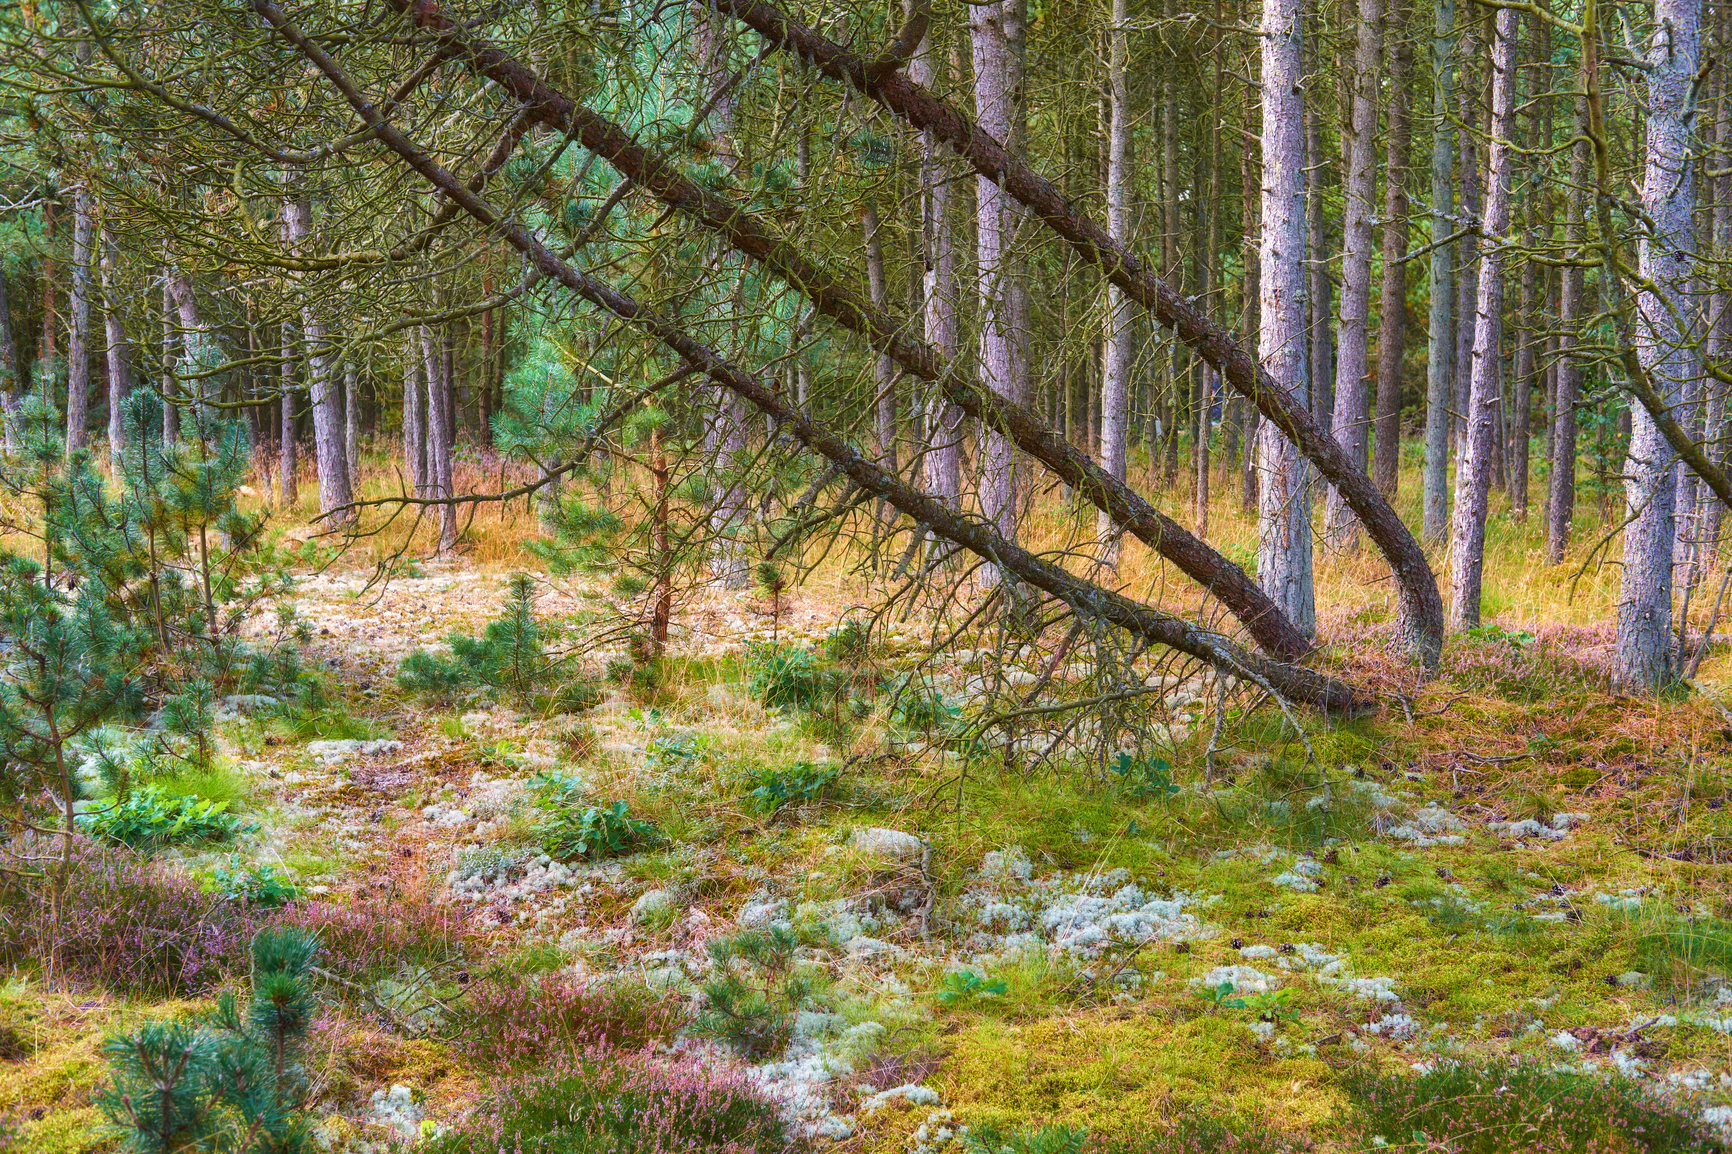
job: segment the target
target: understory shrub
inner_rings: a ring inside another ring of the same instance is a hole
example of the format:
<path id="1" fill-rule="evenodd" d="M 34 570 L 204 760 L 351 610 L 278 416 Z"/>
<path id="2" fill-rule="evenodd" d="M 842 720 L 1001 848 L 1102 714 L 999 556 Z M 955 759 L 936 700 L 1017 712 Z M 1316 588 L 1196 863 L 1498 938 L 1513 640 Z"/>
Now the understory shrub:
<path id="1" fill-rule="evenodd" d="M 224 840 L 257 829 L 256 824 L 244 822 L 227 812 L 228 803 L 166 792 L 159 784 L 154 783 L 129 790 L 122 796 L 102 802 L 77 816 L 77 824 L 86 834 L 137 849 L 152 849 L 170 845 Z"/>
<path id="2" fill-rule="evenodd" d="M 552 976 L 540 978 L 513 976 L 475 982 L 448 1018 L 449 1033 L 460 1040 L 465 1057 L 485 1068 L 539 1064 L 559 1056 L 576 1056 L 602 1046 L 638 1050 L 654 1040 L 670 1038 L 685 1018 L 678 1007 L 645 986 L 620 983 L 586 984 Z"/>
<path id="3" fill-rule="evenodd" d="M 1467 631 L 1444 652 L 1441 673 L 1456 684 L 1487 691 L 1516 702 L 1535 703 L 1585 691 L 1607 691 L 1612 683 L 1610 664 L 1590 652 L 1596 640 L 1582 631 L 1556 628 L 1534 633 L 1508 630 L 1493 625 Z"/>
<path id="4" fill-rule="evenodd" d="M 1506 1151 L 1642 1151 L 1657 1154 L 1721 1149 L 1704 1126 L 1646 1095 L 1641 1087 L 1628 1079 L 1547 1068 L 1536 1063 L 1443 1063 L 1416 1077 L 1366 1071 L 1348 1078 L 1348 1090 L 1362 1111 L 1368 1136 L 1398 1145 L 1453 1154 L 1502 1154 Z"/>
<path id="5" fill-rule="evenodd" d="M 630 817 L 626 801 L 616 799 L 610 806 L 586 805 L 580 809 L 576 799 L 582 788 L 578 783 L 556 781 L 543 790 L 540 804 L 546 816 L 535 828 L 545 853 L 560 861 L 582 858 L 596 859 L 623 855 L 654 844 L 661 838 L 653 823 Z"/>
<path id="6" fill-rule="evenodd" d="M 801 646 L 754 642 L 748 649 L 749 689 L 764 705 L 820 712 L 836 707 L 847 688 L 847 678 L 835 671 L 824 668 L 811 651 Z"/>
<path id="7" fill-rule="evenodd" d="M 647 1052 L 597 1048 L 560 1063 L 556 1068 L 511 1082 L 468 1117 L 420 1146 L 430 1154 L 625 1154 L 761 1154 L 790 1147 L 790 1138 L 773 1105 L 760 1096 L 742 1072 L 722 1068 L 695 1055 L 662 1060 Z"/>
<path id="8" fill-rule="evenodd" d="M 786 806 L 821 801 L 831 792 L 840 773 L 837 766 L 801 761 L 779 768 L 759 768 L 747 774 L 744 783 L 747 800 L 756 811 L 765 815 L 772 815 Z"/>
<path id="9" fill-rule="evenodd" d="M 299 901 L 272 914 L 275 924 L 298 928 L 318 937 L 321 943 L 319 965 L 344 979 L 353 981 L 377 978 L 406 966 L 435 967 L 461 963 L 468 955 L 469 934 L 456 907 L 436 903 L 416 894 L 357 898 L 346 904 L 322 900 Z"/>
<path id="10" fill-rule="evenodd" d="M 260 922 L 245 907 L 203 890 L 192 877 L 129 851 L 105 849 L 82 839 L 76 842 L 57 921 L 51 915 L 51 879 L 24 871 L 0 870 L 0 961 L 14 965 L 41 966 L 81 984 L 101 985 L 128 994 L 179 996 L 202 994 L 247 970 L 247 944 Z"/>
<path id="11" fill-rule="evenodd" d="M 443 697 L 471 694 L 508 697 L 522 706 L 531 706 L 552 712 L 575 712 L 599 704 L 602 694 L 579 670 L 576 651 L 556 648 L 564 633 L 557 625 L 542 621 L 535 612 L 536 584 L 531 576 L 520 574 L 512 578 L 509 596 L 501 616 L 488 624 L 479 638 L 456 633 L 449 637 L 450 657 L 419 651 L 404 660 L 398 674 L 400 684 L 408 691 Z"/>
<path id="12" fill-rule="evenodd" d="M 179 1154 L 196 1150 L 212 1154 L 294 1154 L 309 1147 L 311 1134 L 302 1108 L 308 1083 L 300 1056 L 317 1006 L 308 984 L 308 970 L 319 945 L 316 939 L 298 931 L 263 930 L 251 940 L 251 994 L 244 1007 L 231 992 L 220 996 L 214 1011 L 197 1021 L 152 1021 L 133 1033 L 111 1037 L 102 1046 L 110 1065 L 111 1083 L 97 1097 L 97 1104 L 122 1136 L 122 1146 L 136 1154 Z"/>
<path id="13" fill-rule="evenodd" d="M 794 964 L 800 937 L 785 928 L 773 926 L 766 930 L 746 930 L 708 943 L 713 965 L 712 975 L 701 984 L 705 1006 L 693 1025 L 695 1033 L 728 1042 L 748 1058 L 762 1058 L 782 1050 L 791 1036 L 795 1015 L 806 1007 L 816 988 L 817 974 L 808 967 Z"/>

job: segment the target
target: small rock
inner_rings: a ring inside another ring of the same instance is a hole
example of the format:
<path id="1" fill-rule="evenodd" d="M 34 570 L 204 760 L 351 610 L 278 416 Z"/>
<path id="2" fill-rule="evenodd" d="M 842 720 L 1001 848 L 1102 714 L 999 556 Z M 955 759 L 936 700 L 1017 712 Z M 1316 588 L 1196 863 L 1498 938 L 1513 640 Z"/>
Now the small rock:
<path id="1" fill-rule="evenodd" d="M 878 827 L 855 829 L 849 841 L 855 848 L 879 857 L 900 860 L 918 858 L 924 850 L 924 844 L 921 839 L 905 832 Z"/>

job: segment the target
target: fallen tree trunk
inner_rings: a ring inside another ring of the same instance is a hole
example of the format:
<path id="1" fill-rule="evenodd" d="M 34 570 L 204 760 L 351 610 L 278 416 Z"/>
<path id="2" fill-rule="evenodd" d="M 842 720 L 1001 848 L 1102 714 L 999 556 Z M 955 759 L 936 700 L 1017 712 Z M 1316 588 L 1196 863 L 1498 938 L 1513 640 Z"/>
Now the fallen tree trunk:
<path id="1" fill-rule="evenodd" d="M 1201 659 L 1223 673 L 1260 684 L 1288 699 L 1327 710 L 1344 711 L 1366 706 L 1368 699 L 1352 685 L 1314 670 L 1253 655 L 1224 637 L 1085 580 L 1003 538 L 991 525 L 967 516 L 877 465 L 835 432 L 817 423 L 782 396 L 775 385 L 737 366 L 691 336 L 675 322 L 559 258 L 521 226 L 505 219 L 390 124 L 321 47 L 311 41 L 271 0 L 252 0 L 252 7 L 328 78 L 385 146 L 482 225 L 521 251 L 540 272 L 592 303 L 652 335 L 687 364 L 759 409 L 805 446 L 823 456 L 858 485 L 929 529 L 1067 604 L 1072 611 Z"/>
<path id="2" fill-rule="evenodd" d="M 1109 279 L 1214 368 L 1301 449 L 1354 512 L 1391 567 L 1398 587 L 1400 639 L 1428 670 L 1440 660 L 1444 623 L 1437 582 L 1422 549 L 1368 475 L 1356 467 L 1327 432 L 1237 343 L 1230 331 L 1215 323 L 1163 281 L 1127 245 L 1116 240 L 964 112 L 937 97 L 899 71 L 892 60 L 868 61 L 760 0 L 706 0 L 753 29 L 771 45 L 791 53 L 822 74 L 852 86 L 919 131 L 930 132 L 1044 222 L 1085 260 L 1099 265 Z"/>
<path id="3" fill-rule="evenodd" d="M 736 250 L 769 268 L 808 297 L 820 312 L 864 338 L 912 375 L 936 384 L 952 404 L 1011 440 L 1123 527 L 1217 597 L 1266 652 L 1294 660 L 1310 650 L 1310 641 L 1245 571 L 1162 513 L 1059 434 L 1030 408 L 1011 402 L 964 374 L 938 350 L 913 334 L 919 327 L 874 305 L 852 285 L 810 259 L 761 218 L 722 195 L 685 177 L 676 161 L 640 145 L 623 126 L 547 85 L 530 68 L 498 49 L 472 39 L 431 0 L 391 0 L 437 40 L 440 53 L 463 61 L 477 74 L 497 84 L 522 110 L 521 114 L 573 138 L 665 204 L 686 213 L 726 239 Z"/>

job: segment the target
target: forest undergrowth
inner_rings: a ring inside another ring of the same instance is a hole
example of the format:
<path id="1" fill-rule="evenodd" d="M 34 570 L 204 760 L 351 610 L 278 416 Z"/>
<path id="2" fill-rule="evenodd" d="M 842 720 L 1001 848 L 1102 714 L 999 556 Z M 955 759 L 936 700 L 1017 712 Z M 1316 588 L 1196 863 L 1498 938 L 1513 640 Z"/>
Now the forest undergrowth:
<path id="1" fill-rule="evenodd" d="M 1112 757 L 1052 752 L 1047 723 L 982 727 L 986 704 L 1050 671 L 1057 696 L 1087 697 L 1095 675 L 1080 650 L 1045 671 L 1005 663 L 986 629 L 932 653 L 924 619 L 874 618 L 858 558 L 830 559 L 801 585 L 683 592 L 667 654 L 650 658 L 629 636 L 591 645 L 583 628 L 618 608 L 606 579 L 540 573 L 507 514 L 471 525 L 470 557 L 401 564 L 386 582 L 361 548 L 299 573 L 293 595 L 313 694 L 233 696 L 217 708 L 209 761 L 132 785 L 128 826 L 85 830 L 58 920 L 52 972 L 27 931 L 46 917 L 41 890 L 7 881 L 0 904 L 0 1110 L 8 1147 L 36 1154 L 114 1149 L 591 1150 L 1131 1151 L 1723 1149 L 1732 1121 L 1732 699 L 1724 650 L 1709 656 L 1691 690 L 1654 700 L 1611 693 L 1602 620 L 1610 582 L 1498 578 L 1513 603 L 1447 647 L 1441 674 L 1418 686 L 1383 649 L 1384 605 L 1356 557 L 1324 562 L 1319 586 L 1372 591 L 1323 627 L 1335 663 L 1393 691 L 1373 713 L 1334 721 L 1231 695 L 1194 667 L 1147 664 L 1140 739 Z M 182 1088 L 198 1123 L 147 1133 L 116 1102 L 154 1069 L 140 1057 L 204 1038 L 209 1064 L 262 1061 L 258 935 L 289 930 L 318 945 L 281 996 L 306 1016 L 264 1102 L 217 1078 Z M 1216 522 L 1224 549 L 1250 534 L 1227 498 Z M 1146 592 L 1155 571 L 1128 546 L 1120 578 Z M 1068 514 L 1052 494 L 1030 528 L 1058 537 Z"/>

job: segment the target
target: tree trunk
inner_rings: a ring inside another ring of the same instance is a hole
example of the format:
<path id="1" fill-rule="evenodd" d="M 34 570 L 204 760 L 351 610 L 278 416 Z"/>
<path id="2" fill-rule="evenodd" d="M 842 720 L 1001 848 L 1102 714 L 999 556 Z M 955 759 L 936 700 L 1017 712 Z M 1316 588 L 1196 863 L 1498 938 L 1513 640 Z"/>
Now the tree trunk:
<path id="1" fill-rule="evenodd" d="M 1457 260 L 1456 315 L 1451 434 L 1452 450 L 1458 466 L 1457 493 L 1460 489 L 1459 472 L 1470 414 L 1474 351 L 1478 316 L 1478 241 L 1472 234 L 1458 241 Z M 1476 33 L 1481 13 L 1470 5 L 1464 14 L 1459 56 L 1460 72 L 1456 90 L 1458 119 L 1465 129 L 1458 134 L 1459 159 L 1460 219 L 1467 221 L 1481 220 L 1478 140 L 1473 129 L 1477 108 L 1475 67 L 1480 41 Z"/>
<path id="2" fill-rule="evenodd" d="M 1407 0 L 1392 0 L 1387 27 L 1389 86 L 1387 168 L 1382 237 L 1382 271 L 1378 348 L 1374 462 L 1375 479 L 1382 492 L 1393 497 L 1399 490 L 1401 420 L 1406 323 L 1406 264 L 1401 262 L 1407 251 L 1409 206 L 1406 191 L 1410 137 L 1409 106 L 1413 48 L 1406 42 Z"/>
<path id="3" fill-rule="evenodd" d="M 25 387 L 13 328 L 11 307 L 3 269 L 0 269 L 0 433 L 6 453 L 15 453 L 20 447 L 18 432 L 18 412 Z"/>
<path id="4" fill-rule="evenodd" d="M 39 389 L 48 401 L 54 400 L 59 317 L 57 308 L 58 298 L 57 265 L 52 255 L 56 228 L 56 200 L 52 195 L 44 198 L 42 221 L 45 252 L 42 261 L 42 290 L 43 310 L 41 336 L 37 364 L 33 370 L 33 380 L 26 385 L 26 389 Z"/>
<path id="5" fill-rule="evenodd" d="M 353 524 L 357 513 L 349 507 L 353 503 L 340 398 L 334 376 L 324 321 L 311 301 L 304 301 L 301 307 L 302 332 L 307 354 L 307 371 L 312 417 L 320 518 L 334 524 Z M 291 192 L 283 206 L 284 230 L 291 252 L 300 252 L 307 244 L 310 231 L 310 205 Z"/>
<path id="6" fill-rule="evenodd" d="M 1305 101 L 1304 163 L 1306 219 L 1305 223 L 1308 320 L 1308 356 L 1304 362 L 1305 386 L 1313 419 L 1327 432 L 1332 430 L 1333 414 L 1335 351 L 1333 284 L 1329 271 L 1330 255 L 1330 222 L 1326 212 L 1327 186 L 1327 163 L 1323 149 L 1320 112 L 1315 101 Z"/>
<path id="7" fill-rule="evenodd" d="M 161 325 L 162 329 L 160 390 L 163 407 L 163 438 L 165 446 L 179 441 L 180 429 L 175 348 L 176 338 L 175 311 L 172 286 L 176 275 L 170 265 L 165 264 L 163 270 Z"/>
<path id="8" fill-rule="evenodd" d="M 1512 517 L 1518 524 L 1525 523 L 1528 516 L 1532 389 L 1542 322 L 1539 311 L 1538 284 L 1538 265 L 1533 261 L 1524 261 L 1521 274 L 1517 357 L 1513 380 L 1514 392 L 1508 468 L 1508 483 Z M 1530 193 L 1524 211 L 1523 246 L 1532 252 L 1534 233 L 1532 222 L 1535 210 Z"/>
<path id="9" fill-rule="evenodd" d="M 1012 248 L 1020 213 L 995 181 L 977 179 L 977 268 L 980 315 L 979 357 L 982 379 L 992 391 L 1020 405 L 1027 402 L 1027 368 L 1021 334 L 1015 330 L 1017 282 L 1022 274 Z M 970 9 L 976 116 L 980 128 L 997 140 L 1013 147 L 1020 115 L 1016 105 L 1021 89 L 1022 0 L 989 0 Z M 1018 491 L 1013 446 L 1003 435 L 989 429 L 981 456 L 979 488 L 983 513 L 1006 540 L 1018 540 Z M 981 571 L 981 585 L 987 589 L 999 583 L 996 567 L 988 563 Z"/>
<path id="10" fill-rule="evenodd" d="M 425 429 L 426 462 L 425 469 L 425 488 L 428 496 L 446 502 L 439 506 L 440 528 L 438 550 L 442 555 L 451 552 L 456 546 L 456 509 L 449 499 L 454 495 L 451 486 L 451 446 L 448 433 L 447 399 L 450 391 L 444 378 L 445 361 L 440 344 L 430 326 L 422 325 L 419 330 L 425 371 L 425 403 L 422 410 Z M 440 299 L 435 295 L 436 311 Z"/>
<path id="11" fill-rule="evenodd" d="M 881 351 L 873 357 L 875 396 L 874 413 L 879 463 L 890 473 L 898 473 L 897 421 L 898 417 L 897 402 L 894 390 L 897 375 L 895 363 L 887 353 Z M 881 234 L 881 223 L 875 210 L 869 207 L 861 213 L 870 298 L 877 310 L 886 311 L 890 308 L 889 294 Z"/>
<path id="12" fill-rule="evenodd" d="M 73 191 L 74 214 L 69 297 L 70 328 L 68 336 L 65 423 L 65 448 L 68 455 L 84 448 L 88 440 L 89 398 L 89 347 L 91 276 L 94 226 L 92 196 L 85 185 L 81 184 Z"/>
<path id="13" fill-rule="evenodd" d="M 108 438 L 111 467 L 117 478 L 123 469 L 125 401 L 131 386 L 129 361 L 123 325 L 117 309 L 119 290 L 116 272 L 116 253 L 112 239 L 104 228 L 99 230 L 100 257 L 99 267 L 108 374 Z"/>
<path id="14" fill-rule="evenodd" d="M 344 449 L 351 491 L 359 491 L 359 458 L 358 445 L 360 430 L 359 376 L 353 360 L 345 362 L 343 402 L 344 414 Z"/>
<path id="15" fill-rule="evenodd" d="M 1099 455 L 1102 467 L 1117 480 L 1125 480 L 1132 347 L 1131 306 L 1118 286 L 1108 285 L 1106 291 L 1103 342 Z M 1106 190 L 1108 232 L 1118 241 L 1129 242 L 1131 226 L 1129 187 L 1132 177 L 1129 152 L 1130 116 L 1127 75 L 1128 51 L 1126 0 L 1112 0 L 1108 63 L 1109 120 L 1108 124 Z M 1111 517 L 1103 511 L 1097 515 L 1096 531 L 1104 564 L 1117 569 L 1119 532 Z"/>
<path id="16" fill-rule="evenodd" d="M 1435 83 L 1433 95 L 1434 134 L 1431 158 L 1430 299 L 1428 325 L 1428 356 L 1422 536 L 1428 544 L 1443 541 L 1449 525 L 1448 467 L 1451 443 L 1455 346 L 1453 326 L 1455 280 L 1451 245 L 1441 243 L 1456 230 L 1451 218 L 1454 130 L 1449 118 L 1454 104 L 1455 48 L 1454 36 L 1455 0 L 1436 0 L 1432 52 Z"/>
<path id="17" fill-rule="evenodd" d="M 1378 89 L 1382 81 L 1383 0 L 1358 0 L 1353 90 L 1350 112 L 1350 141 L 1343 145 L 1347 152 L 1346 205 L 1343 230 L 1342 291 L 1332 433 L 1348 458 L 1362 471 L 1368 468 L 1367 386 L 1370 299 L 1377 160 Z M 1333 486 L 1326 492 L 1324 541 L 1338 549 L 1354 548 L 1358 542 L 1358 523 Z"/>
<path id="18" fill-rule="evenodd" d="M 1258 100 L 1247 90 L 1244 102 L 1245 126 L 1245 145 L 1241 148 L 1242 254 L 1244 269 L 1241 284 L 1244 347 L 1255 348 L 1260 343 L 1261 251 L 1261 178 L 1257 148 L 1250 147 L 1249 141 L 1256 137 Z M 1259 508 L 1258 452 L 1260 413 L 1256 406 L 1246 403 L 1243 407 L 1244 416 L 1240 495 L 1241 512 L 1255 514 Z M 1248 53 L 1247 68 L 1255 77 L 1261 52 Z"/>
<path id="19" fill-rule="evenodd" d="M 1637 256 L 1646 287 L 1637 297 L 1636 349 L 1643 371 L 1669 404 L 1676 404 L 1699 377 L 1694 331 L 1689 327 L 1695 169 L 1691 124 L 1700 52 L 1701 0 L 1655 0 L 1655 30 L 1647 47 L 1647 136 L 1642 205 L 1653 231 L 1640 234 Z M 1645 406 L 1634 406 L 1631 415 L 1631 438 L 1624 468 L 1627 515 L 1614 659 L 1618 681 L 1632 688 L 1657 688 L 1671 678 L 1672 566 L 1676 467 L 1672 450 Z"/>
<path id="20" fill-rule="evenodd" d="M 1304 401 L 1299 388 L 1305 377 L 1306 285 L 1306 222 L 1303 205 L 1306 176 L 1302 0 L 1265 0 L 1262 22 L 1263 167 L 1259 360 L 1300 405 Z M 1258 579 L 1263 588 L 1300 630 L 1310 636 L 1315 626 L 1309 486 L 1305 459 L 1285 434 L 1271 423 L 1262 427 L 1258 446 L 1261 480 L 1259 528 Z"/>
<path id="21" fill-rule="evenodd" d="M 403 362 L 403 404 L 402 427 L 404 446 L 404 465 L 412 492 L 419 497 L 426 494 L 426 469 L 424 404 L 426 395 L 424 384 L 423 359 L 418 328 L 405 330 L 405 348 Z"/>
<path id="22" fill-rule="evenodd" d="M 941 146 L 934 133 L 929 130 L 920 133 L 919 177 L 922 201 L 923 287 L 922 329 L 926 340 L 948 361 L 954 361 L 959 347 L 956 316 L 956 257 L 951 218 L 951 188 L 943 170 Z M 939 392 L 928 400 L 925 411 L 926 439 L 925 473 L 927 489 L 945 500 L 960 501 L 962 413 Z M 926 87 L 936 82 L 937 68 L 931 38 L 924 38 L 910 62 L 909 76 Z M 802 381 L 806 380 L 805 358 L 798 361 Z M 804 408 L 807 389 L 800 389 L 798 399 Z"/>
<path id="23" fill-rule="evenodd" d="M 282 350 L 280 412 L 281 433 L 279 444 L 280 500 L 285 510 L 292 509 L 298 498 L 295 380 L 295 366 L 297 355 L 297 338 L 293 321 L 285 318 L 281 323 L 281 346 Z"/>
<path id="24" fill-rule="evenodd" d="M 1565 204 L 1564 243 L 1569 262 L 1560 271 L 1559 335 L 1553 440 L 1545 559 L 1549 565 L 1560 565 L 1570 544 L 1576 488 L 1577 422 L 1575 408 L 1584 373 L 1574 351 L 1581 340 L 1585 309 L 1585 271 L 1581 262 L 1592 258 L 1586 250 L 1586 210 L 1589 175 L 1588 109 L 1585 96 L 1575 97 L 1574 134 Z"/>
<path id="25" fill-rule="evenodd" d="M 1450 572 L 1452 592 L 1451 621 L 1455 628 L 1468 629 L 1479 626 L 1486 518 L 1496 426 L 1495 410 L 1499 403 L 1498 381 L 1501 370 L 1501 327 L 1504 290 L 1501 251 L 1489 245 L 1481 256 L 1466 434 L 1459 473 L 1451 538 Z M 1498 9 L 1492 63 L 1491 145 L 1488 159 L 1482 228 L 1486 236 L 1504 237 L 1510 224 L 1510 174 L 1515 95 L 1518 21 L 1515 9 Z"/>
<path id="26" fill-rule="evenodd" d="M 1727 291 L 1727 278 L 1715 275 L 1708 307 L 1707 358 L 1710 363 L 1724 363 L 1732 349 L 1732 294 Z M 1732 168 L 1722 164 L 1713 177 L 1712 192 L 1710 255 L 1715 261 L 1724 261 L 1732 251 Z M 1704 426 L 1707 450 L 1716 463 L 1727 463 L 1727 409 L 1728 385 L 1718 379 L 1704 382 L 1708 395 Z M 1732 146 L 1732 84 L 1727 81 L 1724 68 L 1716 68 L 1711 78 L 1715 107 L 1715 140 L 1722 152 Z M 1724 509 L 1720 501 L 1703 495 L 1702 549 L 1698 568 L 1711 568 L 1718 558 Z M 1716 54 L 1723 54 L 1732 38 L 1732 10 L 1723 5 L 1716 8 Z"/>

